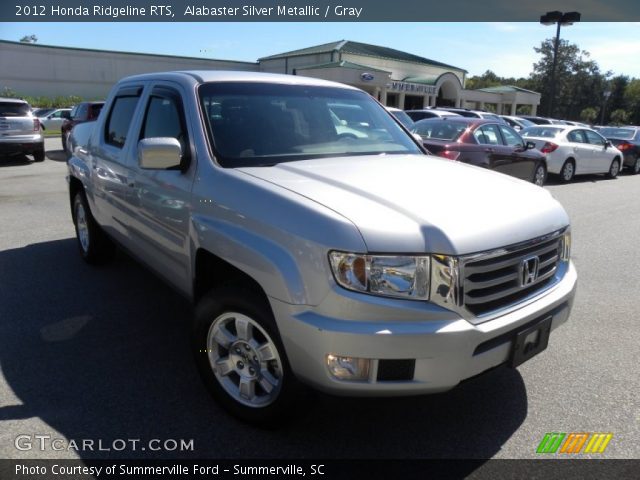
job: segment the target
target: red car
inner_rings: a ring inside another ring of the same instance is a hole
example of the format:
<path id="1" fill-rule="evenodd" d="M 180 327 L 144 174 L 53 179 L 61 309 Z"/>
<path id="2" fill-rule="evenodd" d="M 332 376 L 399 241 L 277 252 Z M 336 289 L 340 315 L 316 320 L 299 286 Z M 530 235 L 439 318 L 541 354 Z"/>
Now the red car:
<path id="1" fill-rule="evenodd" d="M 93 101 L 91 102 L 83 102 L 73 107 L 70 113 L 70 117 L 64 121 L 61 127 L 61 137 L 63 150 L 68 154 L 67 145 L 68 137 L 73 127 L 77 124 L 96 120 L 104 104 L 104 101 Z"/>
<path id="2" fill-rule="evenodd" d="M 426 119 L 416 122 L 413 131 L 422 137 L 424 146 L 432 153 L 450 159 L 486 168 L 510 175 L 543 186 L 546 178 L 546 158 L 535 146 L 532 142 L 525 142 L 514 129 L 500 122 L 475 118 L 455 117 Z"/>

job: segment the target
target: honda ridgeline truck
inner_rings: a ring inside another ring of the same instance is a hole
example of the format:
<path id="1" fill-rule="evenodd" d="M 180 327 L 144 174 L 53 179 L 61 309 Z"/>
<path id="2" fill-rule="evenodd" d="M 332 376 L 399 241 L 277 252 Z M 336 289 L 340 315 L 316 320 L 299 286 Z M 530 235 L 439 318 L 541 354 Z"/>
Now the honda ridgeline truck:
<path id="1" fill-rule="evenodd" d="M 299 386 L 305 384 L 332 394 L 358 396 L 416 395 L 449 390 L 463 380 L 502 364 L 517 366 L 546 348 L 551 331 L 568 320 L 578 279 L 570 258 L 569 218 L 562 207 L 544 189 L 506 175 L 428 155 L 419 144 L 381 105 L 364 92 L 345 85 L 296 76 L 240 72 L 197 71 L 147 74 L 125 78 L 114 87 L 96 122 L 76 126 L 72 135 L 73 154 L 68 163 L 70 204 L 80 252 L 89 264 L 107 261 L 117 243 L 196 303 L 192 346 L 202 378 L 216 399 L 233 414 L 252 422 L 277 422 L 296 401 Z"/>

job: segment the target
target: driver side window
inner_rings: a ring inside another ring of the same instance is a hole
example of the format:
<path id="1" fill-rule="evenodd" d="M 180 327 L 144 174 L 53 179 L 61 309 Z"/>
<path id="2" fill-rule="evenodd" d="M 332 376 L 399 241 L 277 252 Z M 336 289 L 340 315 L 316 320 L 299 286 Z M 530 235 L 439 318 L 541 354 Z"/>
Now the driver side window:
<path id="1" fill-rule="evenodd" d="M 155 88 L 152 93 L 149 100 L 145 114 L 140 139 L 163 137 L 168 137 L 177 139 L 181 145 L 183 156 L 188 154 L 189 150 L 189 145 L 185 119 L 179 94 L 171 90 L 163 88 Z"/>

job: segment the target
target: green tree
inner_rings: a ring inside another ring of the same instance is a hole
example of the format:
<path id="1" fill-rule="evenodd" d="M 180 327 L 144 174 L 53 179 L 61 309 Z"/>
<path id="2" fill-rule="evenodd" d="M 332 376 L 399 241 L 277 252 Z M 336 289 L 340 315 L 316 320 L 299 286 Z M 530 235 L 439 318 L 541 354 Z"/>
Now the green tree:
<path id="1" fill-rule="evenodd" d="M 580 49 L 578 45 L 572 44 L 565 40 L 560 39 L 555 77 L 555 95 L 554 110 L 552 115 L 549 111 L 552 92 L 552 67 L 553 63 L 554 39 L 547 39 L 541 43 L 540 47 L 534 47 L 535 52 L 542 56 L 534 66 L 530 78 L 533 85 L 532 89 L 541 93 L 542 97 L 541 113 L 559 118 L 574 119 L 586 108 L 590 107 L 594 98 L 603 98 L 603 93 L 606 87 L 607 78 L 611 73 L 602 73 L 597 63 L 590 59 L 589 53 Z"/>
<path id="2" fill-rule="evenodd" d="M 478 76 L 474 76 L 467 79 L 465 84 L 465 88 L 472 90 L 491 87 L 498 86 L 503 84 L 503 79 L 499 77 L 491 70 L 486 70 L 482 75 Z"/>
<path id="3" fill-rule="evenodd" d="M 593 124 L 595 120 L 597 117 L 598 112 L 595 108 L 591 107 L 587 107 L 580 112 L 580 119 L 584 122 L 588 123 L 589 124 Z"/>
<path id="4" fill-rule="evenodd" d="M 624 97 L 626 109 L 629 114 L 628 120 L 630 124 L 640 125 L 640 79 L 632 79 L 628 84 L 625 89 Z"/>
<path id="5" fill-rule="evenodd" d="M 627 112 L 623 109 L 617 109 L 612 112 L 611 111 L 610 119 L 610 123 L 614 124 L 615 125 L 623 125 L 628 123 L 628 118 L 629 116 Z"/>

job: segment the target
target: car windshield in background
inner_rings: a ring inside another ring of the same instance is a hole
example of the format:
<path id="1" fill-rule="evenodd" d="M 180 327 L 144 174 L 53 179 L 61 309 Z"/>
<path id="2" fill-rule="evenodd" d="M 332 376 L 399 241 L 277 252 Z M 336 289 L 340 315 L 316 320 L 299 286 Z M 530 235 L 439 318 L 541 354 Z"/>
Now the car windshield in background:
<path id="1" fill-rule="evenodd" d="M 416 122 L 413 131 L 419 135 L 424 139 L 431 139 L 451 141 L 455 141 L 468 127 L 468 123 L 458 122 L 449 122 L 438 119 L 427 119 L 425 120 Z"/>
<path id="2" fill-rule="evenodd" d="M 520 133 L 521 136 L 526 137 L 534 137 L 553 138 L 560 132 L 565 129 L 561 127 L 541 126 L 535 127 L 530 127 L 523 129 Z"/>
<path id="3" fill-rule="evenodd" d="M 520 123 L 525 127 L 531 127 L 536 125 L 535 123 L 523 118 L 518 118 L 518 122 Z"/>
<path id="4" fill-rule="evenodd" d="M 406 112 L 399 110 L 400 111 L 395 111 L 391 112 L 407 129 L 411 130 L 414 126 L 414 122 L 411 118 Z"/>
<path id="5" fill-rule="evenodd" d="M 5 102 L 0 102 L 0 117 L 19 117 L 28 116 L 30 111 L 29 105 L 25 103 Z"/>
<path id="6" fill-rule="evenodd" d="M 613 128 L 610 127 L 606 128 L 599 129 L 599 133 L 607 138 L 632 139 L 635 133 L 635 129 L 623 128 Z"/>
<path id="7" fill-rule="evenodd" d="M 418 147 L 399 125 L 390 118 L 387 112 L 366 93 L 355 90 L 318 86 L 286 85 L 259 83 L 221 83 L 204 84 L 199 89 L 199 95 L 209 135 L 221 166 L 229 167 L 270 165 L 281 162 L 337 156 L 421 153 Z"/>

